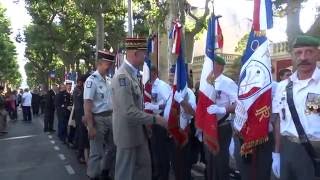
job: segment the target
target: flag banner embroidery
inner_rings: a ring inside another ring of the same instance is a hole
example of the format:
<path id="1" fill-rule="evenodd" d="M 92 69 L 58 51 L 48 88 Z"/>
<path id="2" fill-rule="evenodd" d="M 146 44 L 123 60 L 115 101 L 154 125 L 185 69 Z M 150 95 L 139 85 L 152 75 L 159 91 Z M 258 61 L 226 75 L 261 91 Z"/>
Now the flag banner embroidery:
<path id="1" fill-rule="evenodd" d="M 265 35 L 257 34 L 252 30 L 249 36 L 249 38 L 245 52 L 241 61 L 242 66 L 240 74 L 238 97 L 238 101 L 237 106 L 242 106 L 243 111 L 237 111 L 239 107 L 236 108 L 236 117 L 234 121 L 234 126 L 240 133 L 244 143 L 241 146 L 241 155 L 252 153 L 254 148 L 258 145 L 268 141 L 268 132 L 271 107 L 271 86 L 272 82 L 271 69 L 271 60 L 268 47 L 269 45 L 268 41 Z M 239 118 L 241 117 L 247 117 L 245 118 Z"/>

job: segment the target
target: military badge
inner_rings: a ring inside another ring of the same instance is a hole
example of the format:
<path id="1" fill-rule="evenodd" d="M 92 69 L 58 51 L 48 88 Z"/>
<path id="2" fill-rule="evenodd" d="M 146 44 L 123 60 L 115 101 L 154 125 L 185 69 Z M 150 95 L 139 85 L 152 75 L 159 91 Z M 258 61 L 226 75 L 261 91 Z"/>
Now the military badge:
<path id="1" fill-rule="evenodd" d="M 91 88 L 92 86 L 92 81 L 87 81 L 86 86 L 87 88 Z"/>
<path id="2" fill-rule="evenodd" d="M 126 78 L 119 78 L 119 82 L 120 86 L 127 86 L 127 83 Z"/>
<path id="3" fill-rule="evenodd" d="M 320 115 L 320 94 L 312 93 L 308 93 L 306 101 L 306 108 L 305 113 L 308 114 L 315 113 L 319 113 Z"/>

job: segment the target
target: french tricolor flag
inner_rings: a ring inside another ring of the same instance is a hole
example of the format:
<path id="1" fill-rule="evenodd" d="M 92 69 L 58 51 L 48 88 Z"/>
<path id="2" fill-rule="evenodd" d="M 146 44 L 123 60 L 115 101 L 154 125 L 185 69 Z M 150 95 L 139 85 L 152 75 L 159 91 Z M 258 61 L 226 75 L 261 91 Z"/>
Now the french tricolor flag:
<path id="1" fill-rule="evenodd" d="M 253 30 L 256 31 L 261 31 L 269 29 L 273 27 L 273 16 L 272 5 L 272 1 L 270 0 L 254 0 L 254 4 L 253 21 Z"/>
<path id="2" fill-rule="evenodd" d="M 205 58 L 201 75 L 200 81 L 200 85 L 198 97 L 198 102 L 196 112 L 196 126 L 202 130 L 204 143 L 206 144 L 211 152 L 216 154 L 219 150 L 217 124 L 217 120 L 214 114 L 210 115 L 207 111 L 207 107 L 215 103 L 215 91 L 214 86 L 207 81 L 208 76 L 210 75 L 213 69 L 213 63 L 215 55 L 215 49 L 218 47 L 222 48 L 223 42 L 221 28 L 216 27 L 219 25 L 218 21 L 218 17 L 212 16 L 208 22 L 208 27 L 206 43 L 206 47 Z M 220 33 L 220 38 L 217 38 L 218 32 Z"/>
<path id="3" fill-rule="evenodd" d="M 187 93 L 187 70 L 185 62 L 183 57 L 183 53 L 181 49 L 179 54 L 178 57 L 175 67 L 175 75 L 172 95 L 168 102 L 168 107 L 170 107 L 169 111 L 168 120 L 168 130 L 173 137 L 177 145 L 181 146 L 181 147 L 185 145 L 188 141 L 188 134 L 186 130 L 181 128 L 180 125 L 180 104 L 174 100 L 174 94 L 177 92 L 181 93 L 184 95 L 188 94 Z"/>

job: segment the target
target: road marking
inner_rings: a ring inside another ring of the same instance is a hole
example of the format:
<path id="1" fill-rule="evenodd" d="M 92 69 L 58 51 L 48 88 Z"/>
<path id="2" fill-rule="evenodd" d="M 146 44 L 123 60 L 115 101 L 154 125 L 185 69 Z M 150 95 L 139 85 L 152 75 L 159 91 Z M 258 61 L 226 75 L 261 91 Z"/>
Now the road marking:
<path id="1" fill-rule="evenodd" d="M 35 136 L 37 135 L 29 135 L 25 136 L 21 136 L 13 137 L 8 138 L 0 139 L 0 141 L 6 141 L 10 140 L 23 139 L 30 138 Z"/>
<path id="2" fill-rule="evenodd" d="M 52 139 L 52 135 L 48 135 L 49 139 Z"/>
<path id="3" fill-rule="evenodd" d="M 65 154 L 58 154 L 58 155 L 61 160 L 65 160 L 66 159 L 64 155 Z"/>
<path id="4" fill-rule="evenodd" d="M 57 146 L 54 146 L 54 148 L 57 152 L 58 151 L 61 149 Z"/>
<path id="5" fill-rule="evenodd" d="M 65 167 L 68 173 L 71 175 L 75 174 L 75 172 L 71 166 L 72 165 L 66 165 Z"/>
<path id="6" fill-rule="evenodd" d="M 55 141 L 54 140 L 50 140 L 51 143 L 54 144 L 55 144 Z"/>

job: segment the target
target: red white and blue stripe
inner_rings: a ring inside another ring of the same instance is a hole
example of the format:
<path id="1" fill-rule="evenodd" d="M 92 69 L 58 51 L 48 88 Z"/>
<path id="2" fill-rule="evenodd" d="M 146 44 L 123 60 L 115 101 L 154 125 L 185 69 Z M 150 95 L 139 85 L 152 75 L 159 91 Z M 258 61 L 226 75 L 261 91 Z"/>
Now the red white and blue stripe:
<path id="1" fill-rule="evenodd" d="M 200 81 L 200 85 L 198 97 L 199 98 L 196 111 L 196 126 L 203 131 L 204 142 L 213 153 L 217 153 L 219 150 L 218 138 L 217 125 L 217 120 L 215 115 L 207 113 L 207 108 L 211 105 L 215 103 L 215 90 L 213 86 L 207 82 L 207 78 L 213 69 L 213 63 L 215 56 L 215 49 L 223 47 L 223 41 L 221 29 L 219 26 L 218 19 L 220 17 L 211 16 L 208 22 L 208 28 L 207 33 L 205 54 L 205 58 L 201 75 Z M 217 38 L 217 35 L 221 37 Z"/>
<path id="2" fill-rule="evenodd" d="M 261 31 L 269 29 L 273 27 L 273 16 L 272 5 L 272 1 L 270 0 L 254 0 L 254 4 L 253 21 L 253 30 L 256 31 Z"/>

